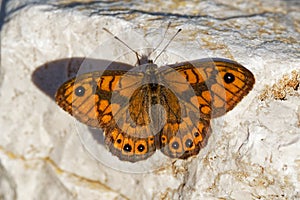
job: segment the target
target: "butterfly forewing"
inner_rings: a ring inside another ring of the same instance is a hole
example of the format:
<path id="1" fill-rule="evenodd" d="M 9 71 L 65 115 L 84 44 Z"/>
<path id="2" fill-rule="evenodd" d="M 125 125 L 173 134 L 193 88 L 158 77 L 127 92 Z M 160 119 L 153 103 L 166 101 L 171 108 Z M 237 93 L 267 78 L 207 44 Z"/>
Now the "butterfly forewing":
<path id="1" fill-rule="evenodd" d="M 111 98 L 111 90 L 115 84 L 122 76 L 127 71 L 105 71 L 103 72 L 94 72 L 83 74 L 64 83 L 58 90 L 56 94 L 56 100 L 57 104 L 76 118 L 77 120 L 90 126 L 100 128 L 110 122 L 108 120 L 111 116 L 110 100 Z"/>
<path id="2" fill-rule="evenodd" d="M 202 118 L 210 119 L 221 116 L 235 107 L 242 99 L 246 95 L 247 95 L 252 88 L 255 82 L 253 74 L 247 69 L 238 63 L 230 60 L 215 58 L 203 59 L 186 62 L 168 66 L 172 68 L 186 78 L 186 79 L 194 90 L 196 95 L 192 101 L 194 103 L 197 98 L 200 113 Z"/>

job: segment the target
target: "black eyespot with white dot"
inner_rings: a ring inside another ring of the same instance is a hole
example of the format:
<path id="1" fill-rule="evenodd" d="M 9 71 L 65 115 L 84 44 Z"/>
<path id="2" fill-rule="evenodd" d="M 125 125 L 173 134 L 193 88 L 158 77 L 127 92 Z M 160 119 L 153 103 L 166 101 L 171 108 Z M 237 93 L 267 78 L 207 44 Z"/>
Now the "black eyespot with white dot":
<path id="1" fill-rule="evenodd" d="M 140 145 L 139 144 L 137 148 L 139 152 L 143 152 L 145 150 L 145 146 L 141 144 Z"/>
<path id="2" fill-rule="evenodd" d="M 75 95 L 79 97 L 80 97 L 84 96 L 85 92 L 85 88 L 82 86 L 78 86 L 75 90 Z"/>
<path id="3" fill-rule="evenodd" d="M 125 144 L 123 148 L 123 150 L 127 152 L 131 152 L 132 148 L 131 145 L 127 144 Z"/>
<path id="4" fill-rule="evenodd" d="M 234 82 L 235 78 L 235 76 L 231 73 L 226 73 L 223 78 L 226 84 L 227 83 L 228 84 Z"/>
<path id="5" fill-rule="evenodd" d="M 185 142 L 186 147 L 191 148 L 193 145 L 193 141 L 191 139 L 187 139 Z"/>
<path id="6" fill-rule="evenodd" d="M 179 148 L 179 143 L 175 141 L 175 142 L 172 143 L 172 148 L 176 150 Z"/>

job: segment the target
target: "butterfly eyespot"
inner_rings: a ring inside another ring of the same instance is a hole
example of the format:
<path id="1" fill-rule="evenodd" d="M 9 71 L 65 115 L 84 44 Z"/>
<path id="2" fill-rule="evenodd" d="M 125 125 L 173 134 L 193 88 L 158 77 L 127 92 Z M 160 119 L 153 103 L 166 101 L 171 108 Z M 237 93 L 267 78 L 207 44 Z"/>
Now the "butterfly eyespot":
<path id="1" fill-rule="evenodd" d="M 82 86 L 78 86 L 75 90 L 75 95 L 81 97 L 85 94 L 85 88 Z"/>
<path id="2" fill-rule="evenodd" d="M 172 148 L 176 150 L 179 148 L 179 143 L 175 141 L 175 142 L 172 143 Z"/>
<path id="3" fill-rule="evenodd" d="M 145 146 L 141 144 L 137 147 L 137 148 L 139 152 L 143 152 L 145 148 Z"/>
<path id="4" fill-rule="evenodd" d="M 231 73 L 226 73 L 223 78 L 224 78 L 224 81 L 228 84 L 234 82 L 235 78 L 235 76 Z"/>
<path id="5" fill-rule="evenodd" d="M 198 131 L 197 133 L 196 131 L 194 134 L 195 137 L 198 137 L 199 135 Z"/>
<path id="6" fill-rule="evenodd" d="M 121 144 L 120 143 L 123 141 L 121 139 L 117 139 L 117 143 Z"/>
<path id="7" fill-rule="evenodd" d="M 187 139 L 185 142 L 186 147 L 191 148 L 193 145 L 193 141 L 191 139 Z"/>
<path id="8" fill-rule="evenodd" d="M 123 148 L 124 151 L 131 152 L 132 148 L 131 145 L 127 144 L 125 144 Z"/>

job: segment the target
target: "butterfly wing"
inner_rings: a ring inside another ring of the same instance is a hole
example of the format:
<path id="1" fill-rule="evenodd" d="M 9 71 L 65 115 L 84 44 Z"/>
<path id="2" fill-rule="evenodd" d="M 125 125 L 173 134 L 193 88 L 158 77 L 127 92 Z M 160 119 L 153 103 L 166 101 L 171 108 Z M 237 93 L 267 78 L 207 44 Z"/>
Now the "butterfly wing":
<path id="1" fill-rule="evenodd" d="M 197 102 L 195 97 L 190 100 L 196 104 L 198 103 L 200 112 L 202 117 L 209 119 L 219 117 L 231 110 L 246 96 L 253 87 L 255 80 L 254 75 L 247 69 L 238 63 L 230 60 L 218 58 L 213 58 L 209 59 L 203 59 L 186 62 L 168 66 L 178 72 L 187 80 L 193 89 L 197 98 Z M 180 93 L 177 94 L 180 98 Z"/>
<path id="2" fill-rule="evenodd" d="M 233 61 L 216 58 L 211 59 L 204 59 L 170 65 L 162 67 L 160 74 L 163 78 L 163 85 L 171 91 L 174 100 L 165 100 L 166 104 L 170 104 L 171 110 L 166 112 L 181 113 L 174 118 L 168 116 L 167 122 L 161 132 L 161 139 L 162 146 L 161 151 L 165 154 L 171 157 L 182 158 L 186 158 L 192 155 L 196 155 L 201 148 L 205 146 L 211 131 L 209 126 L 211 118 L 219 117 L 235 107 L 241 100 L 252 88 L 255 81 L 252 73 L 241 65 Z M 168 109 L 166 105 L 164 109 Z"/>
<path id="3" fill-rule="evenodd" d="M 144 77 L 142 73 L 136 73 L 128 73 L 123 76 L 114 90 L 111 99 L 111 106 L 114 122 L 109 128 L 107 132 L 112 133 L 106 135 L 106 142 L 110 148 L 111 152 L 116 155 L 122 160 L 133 162 L 143 160 L 151 156 L 159 147 L 157 142 L 156 129 L 151 121 L 150 113 L 149 112 L 151 105 L 151 100 L 149 97 L 150 92 L 148 85 L 143 84 Z"/>
<path id="4" fill-rule="evenodd" d="M 177 97 L 173 87 L 172 89 L 165 87 L 161 87 L 161 95 L 160 102 L 163 106 L 167 114 L 166 117 L 166 122 L 163 127 L 160 133 L 161 151 L 166 155 L 172 158 L 179 158 L 184 159 L 197 154 L 200 150 L 200 149 L 206 145 L 206 141 L 210 134 L 210 125 L 209 127 L 210 120 L 200 118 L 198 109 L 190 102 L 184 96 L 184 100 L 182 101 Z"/>
<path id="5" fill-rule="evenodd" d="M 110 102 L 112 91 L 115 86 L 120 79 L 127 71 L 110 71 L 108 70 L 103 72 L 100 71 L 83 74 L 69 80 L 60 86 L 56 93 L 56 103 L 62 108 L 73 116 L 79 121 L 89 126 L 93 127 L 102 128 L 106 126 L 111 123 L 112 118 L 110 108 Z"/>
<path id="6" fill-rule="evenodd" d="M 104 130 L 105 138 L 105 142 L 110 151 L 121 159 L 133 162 L 145 159 L 153 154 L 156 149 L 155 139 L 152 133 L 152 129 L 147 126 L 149 119 L 147 119 L 148 113 L 146 111 L 149 106 L 145 93 L 149 92 L 145 88 L 139 87 L 143 81 L 144 74 L 136 71 L 107 70 L 103 72 L 93 72 L 80 75 L 66 82 L 57 90 L 56 97 L 57 104 L 81 122 L 92 127 L 100 128 Z"/>

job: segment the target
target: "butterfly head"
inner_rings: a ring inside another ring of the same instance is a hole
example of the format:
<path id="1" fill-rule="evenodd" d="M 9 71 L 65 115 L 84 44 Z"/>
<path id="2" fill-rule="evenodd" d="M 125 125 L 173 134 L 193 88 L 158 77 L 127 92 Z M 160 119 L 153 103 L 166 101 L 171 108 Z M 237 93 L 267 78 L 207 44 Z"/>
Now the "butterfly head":
<path id="1" fill-rule="evenodd" d="M 138 60 L 137 59 L 137 64 L 135 65 L 139 65 L 138 66 L 140 65 L 147 64 L 153 64 L 153 60 L 148 58 L 150 57 L 146 55 L 140 55 L 142 56 L 137 56 Z"/>

